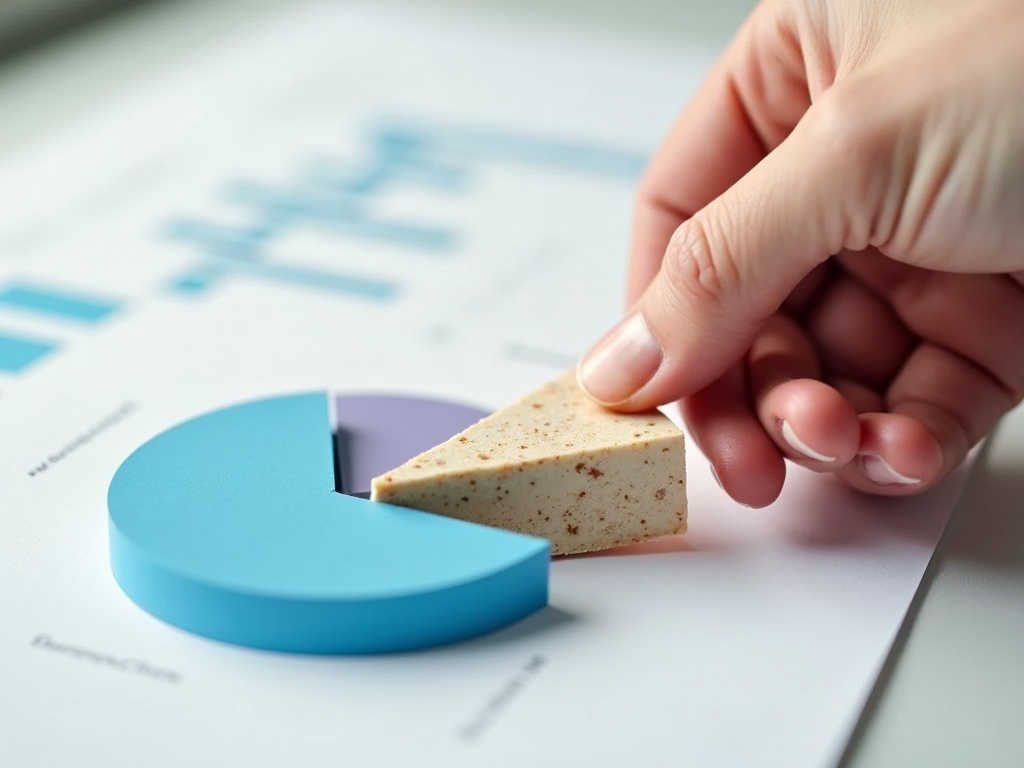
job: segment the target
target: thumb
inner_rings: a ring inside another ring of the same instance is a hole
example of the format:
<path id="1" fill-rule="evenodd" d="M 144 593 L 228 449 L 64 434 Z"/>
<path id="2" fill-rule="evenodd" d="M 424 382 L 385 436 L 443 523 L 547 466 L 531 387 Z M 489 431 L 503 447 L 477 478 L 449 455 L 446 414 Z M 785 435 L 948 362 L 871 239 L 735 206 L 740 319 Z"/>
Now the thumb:
<path id="1" fill-rule="evenodd" d="M 718 198 L 678 227 L 671 239 L 658 273 L 624 319 L 585 355 L 578 369 L 580 385 L 598 402 L 624 410 L 643 410 L 691 395 L 714 381 L 745 354 L 761 327 L 805 276 L 843 246 L 846 233 L 845 211 L 850 210 L 843 192 L 844 169 L 837 167 L 849 153 L 836 150 L 837 143 L 813 141 L 807 125 L 813 118 L 810 111 L 786 140 Z"/>

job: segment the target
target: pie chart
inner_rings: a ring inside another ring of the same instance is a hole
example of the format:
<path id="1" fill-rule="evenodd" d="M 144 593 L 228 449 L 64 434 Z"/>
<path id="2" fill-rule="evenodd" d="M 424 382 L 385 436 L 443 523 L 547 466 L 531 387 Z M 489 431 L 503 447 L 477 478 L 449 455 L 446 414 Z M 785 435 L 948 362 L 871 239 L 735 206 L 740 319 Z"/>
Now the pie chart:
<path id="1" fill-rule="evenodd" d="M 318 391 L 247 402 L 198 416 L 152 438 L 128 457 L 113 476 L 108 494 L 110 557 L 114 577 L 127 596 L 152 615 L 189 632 L 238 645 L 293 653 L 356 654 L 409 651 L 463 640 L 512 624 L 547 604 L 550 547 L 545 540 L 367 500 L 369 480 L 458 432 L 484 415 L 476 409 L 432 399 L 378 396 L 335 396 Z"/>

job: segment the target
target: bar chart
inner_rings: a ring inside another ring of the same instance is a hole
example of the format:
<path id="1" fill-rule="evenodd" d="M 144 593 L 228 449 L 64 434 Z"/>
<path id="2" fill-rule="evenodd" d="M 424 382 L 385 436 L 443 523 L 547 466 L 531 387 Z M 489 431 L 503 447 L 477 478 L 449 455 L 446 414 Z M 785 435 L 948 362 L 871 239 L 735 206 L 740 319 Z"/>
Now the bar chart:
<path id="1" fill-rule="evenodd" d="M 113 300 L 75 291 L 32 283 L 10 282 L 0 286 L 0 324 L 5 315 L 38 317 L 79 326 L 94 326 L 105 322 L 119 310 L 121 303 Z M 0 326 L 0 374 L 18 374 L 30 368 L 59 349 L 62 344 L 60 339 L 43 337 L 16 332 L 6 331 Z"/>

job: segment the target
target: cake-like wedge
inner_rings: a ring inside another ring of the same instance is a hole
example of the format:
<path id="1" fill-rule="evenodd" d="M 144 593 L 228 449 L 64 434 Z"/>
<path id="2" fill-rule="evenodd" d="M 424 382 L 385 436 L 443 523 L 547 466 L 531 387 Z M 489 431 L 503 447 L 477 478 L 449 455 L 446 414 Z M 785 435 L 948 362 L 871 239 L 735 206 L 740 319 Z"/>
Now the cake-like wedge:
<path id="1" fill-rule="evenodd" d="M 686 531 L 684 440 L 682 432 L 659 411 L 636 414 L 615 413 L 593 403 L 578 387 L 574 372 L 568 372 L 441 444 L 372 481 L 371 499 L 546 538 L 551 542 L 552 554 L 571 554 L 624 545 Z"/>

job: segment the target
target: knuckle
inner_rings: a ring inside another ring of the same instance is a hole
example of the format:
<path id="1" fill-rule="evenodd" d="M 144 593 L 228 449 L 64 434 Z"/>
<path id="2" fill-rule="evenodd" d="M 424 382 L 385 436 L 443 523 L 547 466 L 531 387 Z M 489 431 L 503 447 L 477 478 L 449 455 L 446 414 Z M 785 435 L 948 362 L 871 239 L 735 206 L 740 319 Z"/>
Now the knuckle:
<path id="1" fill-rule="evenodd" d="M 734 283 L 735 271 L 733 259 L 724 237 L 716 236 L 713 224 L 695 217 L 675 231 L 669 243 L 663 265 L 665 281 L 669 289 L 669 298 L 677 309 L 695 303 L 717 305 L 723 302 L 728 287 Z"/>
<path id="2" fill-rule="evenodd" d="M 806 129 L 812 144 L 839 160 L 860 163 L 864 154 L 877 151 L 881 129 L 878 117 L 878 94 L 868 79 L 850 79 L 832 86 L 820 95 L 806 115 Z"/>
<path id="3" fill-rule="evenodd" d="M 839 237 L 842 247 L 858 250 L 879 242 L 892 225 L 891 217 L 880 216 L 887 193 L 896 168 L 892 155 L 897 140 L 898 121 L 891 120 L 886 108 L 879 100 L 880 84 L 872 77 L 849 78 L 834 85 L 822 93 L 805 116 L 801 126 L 805 148 L 813 155 L 817 165 L 843 194 L 846 227 Z"/>

